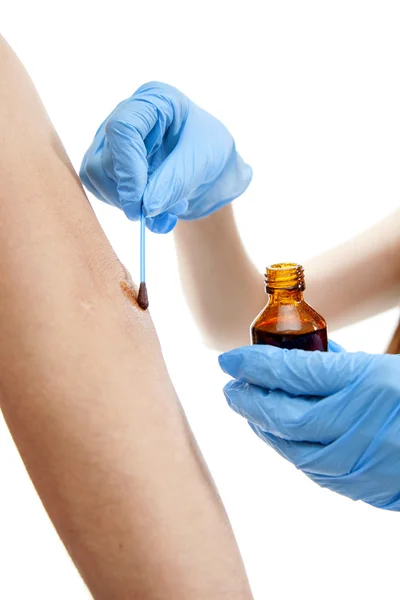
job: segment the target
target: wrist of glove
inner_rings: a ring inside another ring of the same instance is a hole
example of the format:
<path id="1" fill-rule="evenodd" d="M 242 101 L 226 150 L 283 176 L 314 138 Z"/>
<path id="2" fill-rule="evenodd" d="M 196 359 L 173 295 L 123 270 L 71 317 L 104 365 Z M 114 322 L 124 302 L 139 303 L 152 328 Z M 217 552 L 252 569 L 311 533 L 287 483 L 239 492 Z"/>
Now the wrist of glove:
<path id="1" fill-rule="evenodd" d="M 320 485 L 356 500 L 360 499 L 377 507 L 400 511 L 400 356 L 386 355 L 372 355 L 339 351 L 325 353 L 294 350 L 289 351 L 267 346 L 248 346 L 223 354 L 220 358 L 221 368 L 235 379 L 227 384 L 224 390 L 228 403 L 232 409 L 248 420 L 253 431 L 264 441 Z"/>
<path id="2" fill-rule="evenodd" d="M 189 220 L 207 216 L 242 194 L 251 181 L 252 172 L 237 153 L 233 137 L 222 123 L 196 105 L 174 87 L 165 84 L 154 82 L 142 86 L 128 99 L 120 103 L 99 128 L 93 141 L 82 161 L 80 176 L 85 187 L 99 199 L 122 209 L 130 220 L 138 220 L 143 208 L 148 228 L 159 233 L 166 233 L 174 227 L 179 218 Z"/>

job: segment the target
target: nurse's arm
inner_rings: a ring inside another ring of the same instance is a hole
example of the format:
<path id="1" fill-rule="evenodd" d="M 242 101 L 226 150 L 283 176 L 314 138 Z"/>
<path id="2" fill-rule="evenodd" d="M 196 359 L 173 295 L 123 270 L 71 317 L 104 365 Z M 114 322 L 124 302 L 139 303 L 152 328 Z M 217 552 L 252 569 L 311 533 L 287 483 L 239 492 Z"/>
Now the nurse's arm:
<path id="1" fill-rule="evenodd" d="M 201 329 L 206 343 L 213 348 L 227 350 L 249 343 L 249 326 L 266 302 L 262 276 L 249 258 L 242 243 L 233 213 L 232 206 L 228 205 L 206 218 L 193 221 L 180 221 L 175 228 L 175 238 L 182 281 L 188 302 Z M 326 318 L 330 331 L 346 326 L 396 306 L 400 296 L 400 211 L 397 211 L 370 229 L 331 250 L 304 262 L 307 289 L 305 299 Z M 266 237 L 265 260 L 268 265 L 268 240 Z M 282 241 L 281 255 L 286 260 L 286 252 Z M 302 250 L 299 246 L 300 261 Z M 295 255 L 292 260 L 299 260 Z"/>

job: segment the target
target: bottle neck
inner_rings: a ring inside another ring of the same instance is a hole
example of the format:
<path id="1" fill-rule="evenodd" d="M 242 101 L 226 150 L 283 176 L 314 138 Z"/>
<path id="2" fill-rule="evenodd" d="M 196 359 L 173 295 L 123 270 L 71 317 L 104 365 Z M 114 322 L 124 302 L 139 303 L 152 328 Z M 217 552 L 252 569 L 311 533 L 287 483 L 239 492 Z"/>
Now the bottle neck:
<path id="1" fill-rule="evenodd" d="M 273 305 L 274 304 L 290 304 L 302 302 L 304 300 L 303 295 L 303 291 L 297 290 L 293 291 L 285 290 L 275 290 L 267 292 L 269 304 Z"/>
<path id="2" fill-rule="evenodd" d="M 279 303 L 291 304 L 303 301 L 303 292 L 305 288 L 304 271 L 302 266 L 295 263 L 278 263 L 267 268 L 265 276 L 265 288 L 268 295 L 270 304 Z"/>

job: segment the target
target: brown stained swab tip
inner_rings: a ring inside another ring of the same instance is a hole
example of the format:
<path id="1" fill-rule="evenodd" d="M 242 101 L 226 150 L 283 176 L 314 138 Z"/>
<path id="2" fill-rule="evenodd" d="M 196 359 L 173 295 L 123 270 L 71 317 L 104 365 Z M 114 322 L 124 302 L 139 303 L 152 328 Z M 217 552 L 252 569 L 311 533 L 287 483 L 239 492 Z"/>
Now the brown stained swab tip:
<path id="1" fill-rule="evenodd" d="M 147 290 L 146 284 L 143 281 L 140 285 L 138 294 L 136 294 L 136 291 L 131 281 L 123 280 L 119 282 L 121 288 L 132 303 L 139 306 L 142 310 L 146 310 L 149 306 Z"/>
<path id="2" fill-rule="evenodd" d="M 146 283 L 141 281 L 138 293 L 137 302 L 140 308 L 144 310 L 148 309 L 149 303 L 147 289 Z"/>

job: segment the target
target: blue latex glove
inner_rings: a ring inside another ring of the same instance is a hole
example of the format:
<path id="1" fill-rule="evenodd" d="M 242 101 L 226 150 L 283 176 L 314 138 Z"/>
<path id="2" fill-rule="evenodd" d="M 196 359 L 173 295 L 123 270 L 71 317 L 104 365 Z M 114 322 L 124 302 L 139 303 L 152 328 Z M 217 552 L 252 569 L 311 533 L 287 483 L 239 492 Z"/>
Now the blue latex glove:
<path id="1" fill-rule="evenodd" d="M 197 106 L 178 90 L 164 83 L 152 82 L 142 86 L 128 99 L 119 104 L 99 128 L 92 144 L 86 153 L 81 166 L 80 177 L 85 187 L 98 198 L 123 210 L 130 220 L 139 220 L 142 201 L 147 226 L 155 232 L 166 233 L 174 227 L 178 219 L 194 219 L 208 215 L 242 194 L 251 181 L 252 169 L 242 161 L 236 150 L 234 140 L 222 123 Z"/>
<path id="2" fill-rule="evenodd" d="M 226 385 L 224 391 L 229 404 L 234 410 L 247 419 L 257 435 L 318 484 L 356 500 L 360 499 L 374 506 L 394 510 L 400 510 L 400 355 L 369 355 L 364 353 L 288 351 L 269 346 L 255 345 L 236 349 L 220 356 L 220 364 L 223 370 L 236 379 Z"/>

